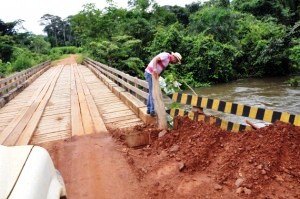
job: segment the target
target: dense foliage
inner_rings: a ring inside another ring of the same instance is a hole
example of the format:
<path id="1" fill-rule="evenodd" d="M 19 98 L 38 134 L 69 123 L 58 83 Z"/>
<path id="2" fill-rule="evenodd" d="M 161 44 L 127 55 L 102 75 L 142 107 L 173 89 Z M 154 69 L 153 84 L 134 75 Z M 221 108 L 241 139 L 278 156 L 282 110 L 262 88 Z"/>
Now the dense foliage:
<path id="1" fill-rule="evenodd" d="M 41 19 L 44 29 L 47 34 L 47 38 L 31 35 L 19 37 L 11 30 L 6 31 L 0 30 L 0 58 L 4 64 L 11 60 L 21 59 L 22 56 L 15 56 L 16 53 L 20 53 L 25 57 L 32 57 L 29 52 L 40 55 L 50 53 L 53 59 L 59 55 L 72 52 L 67 50 L 63 50 L 62 46 L 77 46 L 76 52 L 84 52 L 94 59 L 136 76 L 142 77 L 144 68 L 154 55 L 163 51 L 177 51 L 183 55 L 183 63 L 179 66 L 172 66 L 162 75 L 170 79 L 175 79 L 196 86 L 206 83 L 227 82 L 238 78 L 253 77 L 259 77 L 289 74 L 300 70 L 300 7 L 296 0 L 211 0 L 204 3 L 192 3 L 184 7 L 174 6 L 160 6 L 152 0 L 129 0 L 129 9 L 119 8 L 113 1 L 109 0 L 109 6 L 102 10 L 98 9 L 92 4 L 86 4 L 80 12 L 65 19 L 48 14 L 44 15 Z M 24 44 L 21 38 L 30 39 L 30 44 Z M 13 28 L 14 24 L 4 24 Z M 21 47 L 26 45 L 26 50 Z M 53 49 L 50 52 L 50 44 Z M 31 41 L 36 42 L 34 46 Z"/>
<path id="2" fill-rule="evenodd" d="M 50 43 L 46 42 L 42 36 L 38 36 L 28 33 L 17 33 L 15 30 L 16 26 L 22 23 L 22 21 L 18 21 L 6 23 L 0 20 L 0 77 L 2 77 L 13 72 L 20 71 L 42 62 L 46 60 L 48 56 L 47 55 L 50 49 Z"/>
<path id="3" fill-rule="evenodd" d="M 83 49 L 74 46 L 70 46 L 56 47 L 51 48 L 51 43 L 46 40 L 50 38 L 39 35 L 35 35 L 27 32 L 23 33 L 17 33 L 15 29 L 19 25 L 23 22 L 22 21 L 18 21 L 6 23 L 0 20 L 0 78 L 1 78 L 12 73 L 20 71 L 28 68 L 50 59 L 53 60 L 60 58 L 63 54 L 70 54 L 81 53 Z"/>
<path id="4" fill-rule="evenodd" d="M 117 8 L 110 0 L 110 6 L 103 10 L 99 10 L 92 4 L 87 4 L 82 11 L 69 18 L 75 39 L 93 58 L 134 75 L 142 76 L 144 67 L 155 54 L 164 51 L 178 51 L 184 56 L 183 64 L 179 66 L 173 66 L 165 72 L 164 76 L 184 81 L 196 86 L 206 82 L 227 82 L 238 78 L 271 76 L 276 75 L 285 75 L 299 70 L 299 23 L 299 7 L 295 0 L 285 1 L 275 0 L 211 0 L 203 4 L 199 3 L 192 3 L 184 7 L 174 6 L 159 6 L 152 1 L 144 0 L 130 0 L 130 9 Z"/>

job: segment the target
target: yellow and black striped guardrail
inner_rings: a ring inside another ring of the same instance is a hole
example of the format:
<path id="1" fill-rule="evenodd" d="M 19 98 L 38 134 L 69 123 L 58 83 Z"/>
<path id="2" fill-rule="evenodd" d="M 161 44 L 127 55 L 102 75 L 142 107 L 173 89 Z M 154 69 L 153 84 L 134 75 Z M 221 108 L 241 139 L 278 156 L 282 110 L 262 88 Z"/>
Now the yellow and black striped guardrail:
<path id="1" fill-rule="evenodd" d="M 218 99 L 211 99 L 195 95 L 191 95 L 179 93 L 174 93 L 170 96 L 174 102 L 177 102 L 183 104 L 190 105 L 202 108 L 204 108 L 240 116 L 248 117 L 253 119 L 262 120 L 266 122 L 273 123 L 278 120 L 283 122 L 292 124 L 296 126 L 300 126 L 300 115 L 294 115 L 287 112 L 280 112 L 262 108 L 248 106 L 246 105 L 229 102 L 222 101 Z"/>
<path id="2" fill-rule="evenodd" d="M 170 109 L 166 112 L 171 115 L 170 116 L 174 118 L 176 116 L 188 116 L 191 120 L 202 121 L 207 122 L 205 123 L 215 124 L 215 125 L 220 127 L 221 129 L 233 132 L 238 132 L 246 130 L 252 130 L 252 127 L 247 125 L 239 124 L 224 120 L 216 117 L 204 115 L 201 114 L 196 116 L 195 112 L 190 111 L 186 111 L 183 109 Z"/>

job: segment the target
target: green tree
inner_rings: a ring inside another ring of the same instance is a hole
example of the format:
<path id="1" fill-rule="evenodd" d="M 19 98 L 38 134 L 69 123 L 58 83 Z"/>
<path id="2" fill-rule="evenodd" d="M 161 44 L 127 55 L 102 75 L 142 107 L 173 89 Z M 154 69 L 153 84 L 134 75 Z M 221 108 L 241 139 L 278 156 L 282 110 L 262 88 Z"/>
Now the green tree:
<path id="1" fill-rule="evenodd" d="M 184 70 L 187 74 L 192 71 L 192 75 L 195 81 L 200 82 L 228 82 L 236 77 L 236 73 L 233 66 L 235 60 L 239 55 L 240 53 L 237 48 L 229 44 L 223 44 L 219 42 L 214 40 L 212 36 L 206 36 L 201 34 L 191 39 L 192 39 L 193 43 L 193 47 L 190 52 L 190 56 L 187 57 L 186 66 Z"/>
<path id="2" fill-rule="evenodd" d="M 12 36 L 4 35 L 5 36 L 0 36 L 0 59 L 5 62 L 11 61 L 9 60 L 11 59 L 13 52 L 13 47 L 14 43 L 13 38 Z"/>
<path id="3" fill-rule="evenodd" d="M 64 46 L 72 44 L 72 32 L 70 27 L 70 23 L 69 21 L 70 17 L 65 20 L 62 20 L 59 16 L 49 15 L 51 14 L 46 14 L 41 17 L 41 25 L 45 26 L 43 30 L 46 32 L 50 43 L 52 47 L 60 46 Z"/>
<path id="4" fill-rule="evenodd" d="M 1 20 L 0 21 L 0 35 L 8 35 L 12 36 L 12 35 L 16 34 L 15 28 L 18 24 L 22 23 L 22 20 L 12 21 L 14 22 L 8 22 L 6 23 Z"/>
<path id="5" fill-rule="evenodd" d="M 251 13 L 256 16 L 261 17 L 270 17 L 277 18 L 281 23 L 290 25 L 294 23 L 299 20 L 299 11 L 297 7 L 297 6 L 300 2 L 297 3 L 298 0 L 233 0 L 232 4 L 235 9 L 243 12 L 247 12 Z"/>
<path id="6" fill-rule="evenodd" d="M 300 71 L 300 39 L 296 39 L 293 41 L 293 45 L 289 50 L 289 59 L 291 60 L 293 69 L 297 71 Z"/>
<path id="7" fill-rule="evenodd" d="M 29 46 L 29 47 L 33 52 L 43 54 L 49 53 L 51 45 L 49 42 L 45 41 L 44 37 L 42 36 L 32 36 L 31 38 L 31 42 Z"/>
<path id="8" fill-rule="evenodd" d="M 184 52 L 180 50 L 182 46 L 183 47 L 182 43 L 184 38 L 183 33 L 178 30 L 183 29 L 183 26 L 177 23 L 168 27 L 160 28 L 158 30 L 156 34 L 155 33 L 155 37 L 151 43 L 151 44 L 148 49 L 148 51 L 150 54 L 150 58 L 163 51 L 168 51 L 166 52 L 174 51 Z"/>
<path id="9" fill-rule="evenodd" d="M 256 18 L 250 15 L 244 15 L 244 17 L 239 20 L 239 27 L 237 31 L 238 38 L 240 42 L 240 47 L 243 53 L 237 60 L 237 65 L 236 70 L 241 74 L 248 76 L 252 76 L 277 75 L 281 73 L 286 74 L 290 69 L 289 64 L 285 62 L 287 57 L 285 49 L 286 49 L 283 38 L 285 34 L 284 26 L 278 25 L 273 20 L 265 21 L 257 20 Z"/>
<path id="10" fill-rule="evenodd" d="M 237 38 L 236 37 L 236 31 L 238 27 L 238 20 L 242 17 L 241 13 L 233 11 L 229 9 L 220 7 L 205 7 L 191 16 L 191 20 L 189 28 L 191 33 L 195 35 L 199 34 L 199 33 L 203 32 L 207 34 L 213 35 L 217 41 L 224 42 L 235 42 Z"/>

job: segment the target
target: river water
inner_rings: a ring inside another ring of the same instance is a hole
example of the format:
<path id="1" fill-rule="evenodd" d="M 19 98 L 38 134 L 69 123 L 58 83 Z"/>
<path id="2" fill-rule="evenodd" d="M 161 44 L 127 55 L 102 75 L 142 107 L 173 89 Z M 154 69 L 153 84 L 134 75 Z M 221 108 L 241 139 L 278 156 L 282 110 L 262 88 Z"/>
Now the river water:
<path id="1" fill-rule="evenodd" d="M 285 82 L 290 78 L 288 77 L 275 77 L 277 78 L 249 79 L 244 79 L 229 83 L 213 85 L 210 87 L 195 88 L 196 93 L 200 96 L 232 102 L 274 110 L 282 112 L 288 112 L 292 114 L 300 114 L 300 87 L 292 87 Z M 215 113 L 211 115 L 215 115 L 227 120 L 235 122 L 244 123 L 242 118 L 238 119 L 234 116 L 231 115 L 227 116 L 221 113 Z M 185 91 L 185 93 L 191 93 L 191 91 Z"/>

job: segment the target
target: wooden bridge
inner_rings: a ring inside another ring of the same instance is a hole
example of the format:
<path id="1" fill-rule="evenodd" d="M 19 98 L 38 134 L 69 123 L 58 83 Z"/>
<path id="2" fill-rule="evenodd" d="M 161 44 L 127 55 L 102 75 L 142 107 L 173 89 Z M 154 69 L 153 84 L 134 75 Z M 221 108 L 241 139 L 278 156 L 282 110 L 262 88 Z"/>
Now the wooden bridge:
<path id="1" fill-rule="evenodd" d="M 155 119 L 146 114 L 146 107 L 145 103 L 148 96 L 148 87 L 147 82 L 90 59 L 85 59 L 82 65 L 75 64 L 75 60 L 71 63 L 51 66 L 50 62 L 46 62 L 37 66 L 16 74 L 0 81 L 0 126 L 0 144 L 8 146 L 16 145 L 37 144 L 71 137 L 75 135 L 80 135 L 96 133 L 106 133 L 107 129 L 126 128 L 145 123 L 154 123 Z M 272 123 L 278 120 L 300 126 L 300 116 L 266 109 L 228 102 L 183 94 L 173 93 L 170 97 L 176 102 L 195 107 L 209 109 Z M 196 112 L 189 112 L 183 109 L 173 109 L 167 111 L 173 117 L 177 115 L 186 115 L 194 120 L 208 122 L 226 130 L 237 132 L 244 130 L 250 130 L 252 126 L 233 123 L 218 118 L 201 115 Z"/>
<path id="2" fill-rule="evenodd" d="M 95 133 L 106 133 L 107 129 L 124 128 L 131 127 L 140 124 L 153 122 L 153 118 L 149 117 L 146 113 L 146 107 L 143 102 L 147 96 L 147 86 L 146 82 L 130 76 L 119 71 L 109 71 L 113 69 L 90 60 L 85 60 L 84 65 L 72 64 L 50 66 L 50 62 L 46 62 L 38 66 L 16 74 L 0 81 L 0 123 L 0 144 L 8 146 L 16 145 L 37 144 L 62 139 L 69 138 L 75 135 L 81 135 Z M 108 78 L 107 75 L 119 81 L 121 86 Z"/>

